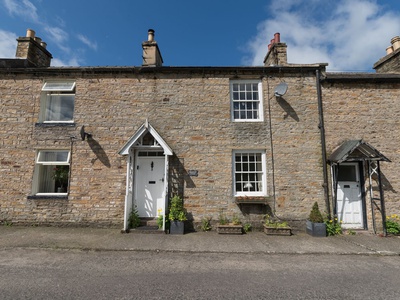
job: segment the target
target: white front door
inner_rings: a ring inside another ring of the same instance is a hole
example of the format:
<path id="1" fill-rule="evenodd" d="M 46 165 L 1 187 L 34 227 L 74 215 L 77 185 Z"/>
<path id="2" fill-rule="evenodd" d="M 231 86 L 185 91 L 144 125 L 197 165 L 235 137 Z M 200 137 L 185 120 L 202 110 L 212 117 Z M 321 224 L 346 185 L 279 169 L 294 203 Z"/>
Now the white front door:
<path id="1" fill-rule="evenodd" d="M 338 178 L 337 201 L 337 208 L 338 218 L 342 223 L 342 228 L 355 228 L 353 229 L 363 228 L 363 210 L 360 181 L 359 176 L 359 170 L 358 163 L 344 163 L 339 165 L 338 170 Z"/>
<path id="2" fill-rule="evenodd" d="M 164 181 L 165 161 L 165 157 L 162 152 L 139 151 L 137 154 L 135 178 L 135 203 L 140 217 L 155 217 L 164 211 Z"/>

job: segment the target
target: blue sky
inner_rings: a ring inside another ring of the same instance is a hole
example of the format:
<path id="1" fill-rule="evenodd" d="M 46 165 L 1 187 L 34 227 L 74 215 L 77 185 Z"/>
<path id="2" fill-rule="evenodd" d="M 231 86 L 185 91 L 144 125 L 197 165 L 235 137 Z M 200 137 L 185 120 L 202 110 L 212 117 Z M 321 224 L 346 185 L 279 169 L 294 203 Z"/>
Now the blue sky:
<path id="1" fill-rule="evenodd" d="M 293 63 L 307 63 L 328 62 L 330 71 L 371 71 L 372 66 L 379 58 L 383 57 L 392 37 L 400 35 L 400 0 L 250 0 L 246 1 L 234 0 L 229 1 L 207 0 L 154 0 L 150 1 L 128 0 L 67 0 L 0 0 L 0 57 L 15 57 L 16 37 L 25 36 L 27 27 L 32 29 L 48 44 L 47 48 L 53 55 L 52 66 L 140 66 L 142 62 L 142 54 L 141 43 L 147 39 L 147 32 L 149 28 L 155 29 L 155 39 L 158 43 L 166 66 L 242 66 L 247 65 L 262 66 L 268 43 L 276 32 L 280 32 L 282 41 L 288 44 L 288 62 Z"/>

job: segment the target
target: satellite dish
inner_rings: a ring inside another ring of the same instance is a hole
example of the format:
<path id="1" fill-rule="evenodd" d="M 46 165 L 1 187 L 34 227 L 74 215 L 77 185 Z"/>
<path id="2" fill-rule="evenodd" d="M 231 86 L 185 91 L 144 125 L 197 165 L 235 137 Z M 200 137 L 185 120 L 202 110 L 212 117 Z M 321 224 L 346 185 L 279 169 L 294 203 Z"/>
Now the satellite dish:
<path id="1" fill-rule="evenodd" d="M 287 83 L 283 82 L 282 82 L 278 84 L 275 89 L 274 94 L 277 97 L 282 97 L 287 91 L 288 87 Z"/>
<path id="2" fill-rule="evenodd" d="M 80 131 L 80 135 L 83 142 L 85 139 L 86 138 L 88 138 L 92 136 L 90 133 L 85 132 L 85 130 L 84 126 L 82 126 Z"/>

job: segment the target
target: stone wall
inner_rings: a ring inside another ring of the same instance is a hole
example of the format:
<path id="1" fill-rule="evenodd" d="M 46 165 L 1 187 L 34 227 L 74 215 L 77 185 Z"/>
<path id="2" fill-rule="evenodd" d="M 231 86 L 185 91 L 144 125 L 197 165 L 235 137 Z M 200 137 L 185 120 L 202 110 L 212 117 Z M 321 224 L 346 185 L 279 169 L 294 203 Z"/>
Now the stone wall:
<path id="1" fill-rule="evenodd" d="M 322 90 L 323 95 L 326 141 L 328 155 L 345 140 L 362 139 L 374 147 L 392 161 L 381 163 L 381 170 L 383 174 L 384 192 L 387 214 L 400 213 L 398 192 L 400 188 L 399 170 L 400 156 L 398 139 L 400 126 L 400 101 L 399 83 L 373 83 L 369 81 L 359 82 L 344 81 L 332 83 L 324 83 Z M 365 173 L 365 187 L 366 205 L 368 217 L 368 228 L 372 229 L 371 216 L 371 204 L 368 189 L 368 179 Z M 374 191 L 377 197 L 379 191 Z"/>
<path id="2" fill-rule="evenodd" d="M 119 72 L 106 70 L 77 70 L 44 71 L 29 75 L 3 75 L 0 81 L 1 103 L 1 154 L 0 169 L 2 178 L 0 192 L 1 198 L 0 219 L 7 220 L 17 223 L 116 226 L 122 227 L 126 184 L 126 158 L 117 154 L 125 143 L 147 119 L 173 150 L 178 170 L 198 170 L 198 177 L 182 176 L 185 206 L 196 221 L 206 216 L 216 220 L 221 209 L 230 217 L 236 213 L 244 220 L 261 220 L 266 210 L 257 208 L 240 208 L 234 201 L 232 189 L 232 151 L 236 149 L 261 149 L 267 152 L 267 173 L 269 208 L 282 218 L 305 219 L 315 200 L 324 208 L 321 148 L 319 133 L 315 73 L 302 71 L 287 74 L 276 74 L 275 70 L 265 76 L 265 69 L 253 69 L 253 75 L 244 74 L 239 78 L 262 78 L 264 121 L 251 123 L 231 122 L 230 111 L 229 81 L 233 76 L 231 71 L 215 70 L 206 75 L 201 68 L 173 73 L 155 72 L 136 73 L 122 67 Z M 38 199 L 30 197 L 31 193 L 35 154 L 38 149 L 72 149 L 70 192 L 67 199 Z M 44 79 L 67 78 L 76 80 L 74 126 L 39 126 L 38 119 L 41 88 Z M 288 91 L 281 99 L 273 96 L 273 88 L 283 80 L 289 85 Z M 84 124 L 86 131 L 92 133 L 92 139 L 81 141 L 79 131 Z"/>

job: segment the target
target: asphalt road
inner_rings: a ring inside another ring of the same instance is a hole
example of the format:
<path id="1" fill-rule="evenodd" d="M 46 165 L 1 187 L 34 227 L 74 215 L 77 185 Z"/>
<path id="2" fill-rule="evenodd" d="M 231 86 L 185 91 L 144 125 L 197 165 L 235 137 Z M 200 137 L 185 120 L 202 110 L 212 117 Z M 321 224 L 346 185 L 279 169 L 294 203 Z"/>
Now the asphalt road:
<path id="1" fill-rule="evenodd" d="M 94 251 L 16 248 L 11 250 L 0 250 L 0 299 L 192 299 L 365 299 L 400 299 L 400 256 L 336 255 L 274 255 L 270 254 L 184 253 L 145 251 Z"/>

